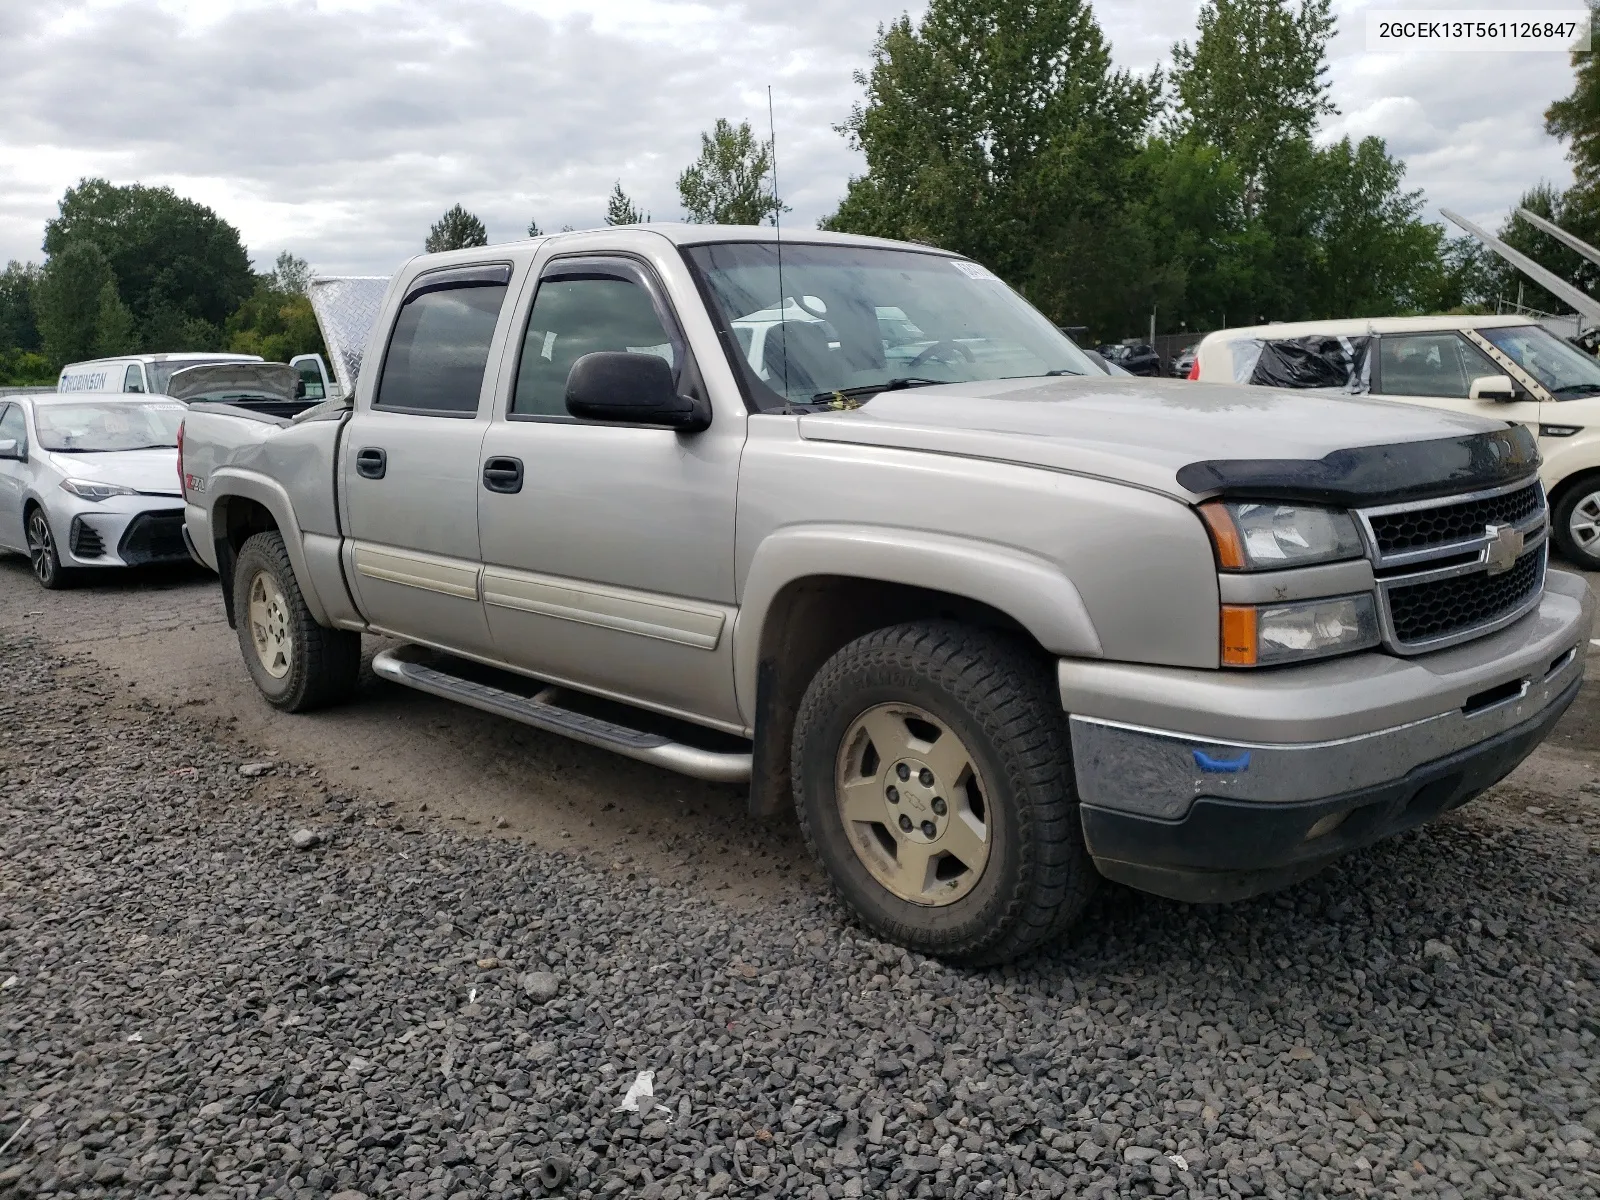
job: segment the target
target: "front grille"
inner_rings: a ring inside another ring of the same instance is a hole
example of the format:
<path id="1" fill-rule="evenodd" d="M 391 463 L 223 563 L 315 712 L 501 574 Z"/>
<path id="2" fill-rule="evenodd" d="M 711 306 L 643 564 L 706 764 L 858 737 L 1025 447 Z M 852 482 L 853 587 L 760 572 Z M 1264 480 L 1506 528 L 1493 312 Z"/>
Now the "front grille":
<path id="1" fill-rule="evenodd" d="M 1540 485 L 1536 481 L 1518 489 L 1500 494 L 1370 516 L 1369 523 L 1378 552 L 1383 556 L 1409 552 L 1468 540 L 1482 535 L 1486 525 L 1521 525 L 1539 513 L 1545 505 Z"/>
<path id="2" fill-rule="evenodd" d="M 140 513 L 129 524 L 119 544 L 118 553 L 125 563 L 131 566 L 190 560 L 182 535 L 184 516 L 181 509 Z"/>
<path id="3" fill-rule="evenodd" d="M 1491 576 L 1482 571 L 1408 585 L 1397 585 L 1387 588 L 1387 599 L 1395 640 L 1404 645 L 1417 645 L 1493 624 L 1524 606 L 1541 591 L 1544 575 L 1546 548 L 1542 545 L 1524 554 L 1506 573 Z"/>
<path id="4" fill-rule="evenodd" d="M 80 517 L 74 517 L 70 527 L 69 548 L 74 556 L 80 558 L 90 558 L 101 557 L 106 553 L 103 539 L 97 531 Z"/>

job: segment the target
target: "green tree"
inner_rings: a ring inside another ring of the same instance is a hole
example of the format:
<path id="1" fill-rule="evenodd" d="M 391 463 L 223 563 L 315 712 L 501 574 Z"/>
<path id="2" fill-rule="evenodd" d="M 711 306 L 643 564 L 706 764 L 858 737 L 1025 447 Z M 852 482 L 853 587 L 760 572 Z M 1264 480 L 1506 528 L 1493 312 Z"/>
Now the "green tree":
<path id="1" fill-rule="evenodd" d="M 106 256 L 92 240 L 68 245 L 52 256 L 42 272 L 35 290 L 36 312 L 44 355 L 57 367 L 73 362 L 96 357 L 101 338 L 101 322 L 105 310 L 103 302 L 106 288 L 116 289 L 116 279 Z"/>
<path id="2" fill-rule="evenodd" d="M 1200 10 L 1196 44 L 1180 43 L 1173 47 L 1173 83 L 1180 105 L 1172 120 L 1177 129 L 1216 147 L 1239 165 L 1247 186 L 1247 204 L 1255 199 L 1253 191 L 1267 164 L 1288 141 L 1310 139 L 1321 117 L 1337 112 L 1327 93 L 1326 47 L 1335 27 L 1328 0 L 1301 0 L 1297 10 L 1286 0 L 1207 0 Z"/>
<path id="3" fill-rule="evenodd" d="M 429 253 L 484 246 L 488 243 L 485 226 L 481 220 L 458 203 L 449 210 L 433 225 L 425 242 L 425 251 Z"/>
<path id="4" fill-rule="evenodd" d="M 1553 103 L 1545 112 L 1545 125 L 1547 132 L 1568 144 L 1568 156 L 1580 185 L 1591 188 L 1600 183 L 1600 59 L 1591 51 L 1577 51 L 1570 56 L 1575 77 L 1572 91 L 1564 98 Z M 1600 5 L 1590 1 L 1591 20 L 1600 16 Z"/>
<path id="5" fill-rule="evenodd" d="M 639 208 L 621 188 L 619 180 L 614 185 L 608 199 L 605 223 L 610 226 L 632 225 L 645 223 L 650 220 L 650 215 Z"/>
<path id="6" fill-rule="evenodd" d="M 278 283 L 276 272 L 262 277 L 254 293 L 229 320 L 225 329 L 223 344 L 231 352 L 258 354 L 270 361 L 285 361 L 299 354 L 327 352 L 311 303 L 304 292 L 289 291 Z"/>
<path id="7" fill-rule="evenodd" d="M 34 263 L 25 264 L 12 260 L 0 274 L 0 351 L 10 350 L 28 352 L 38 351 L 40 344 L 40 337 L 35 316 L 33 292 L 40 276 L 40 268 Z"/>
<path id="8" fill-rule="evenodd" d="M 129 353 L 137 349 L 138 337 L 135 320 L 131 312 L 121 300 L 113 279 L 107 279 L 100 290 L 95 326 L 95 339 L 93 351 L 95 357 L 109 357 Z"/>
<path id="9" fill-rule="evenodd" d="M 306 260 L 295 255 L 291 251 L 283 250 L 276 257 L 275 267 L 268 277 L 273 288 L 278 291 L 290 295 L 307 296 L 312 273 L 310 265 Z"/>
<path id="10" fill-rule="evenodd" d="M 691 222 L 740 225 L 758 225 L 775 220 L 778 214 L 789 209 L 776 198 L 768 179 L 773 167 L 771 142 L 756 142 L 748 120 L 735 127 L 725 118 L 718 118 L 711 134 L 702 133 L 700 158 L 681 173 L 676 183 L 684 207 Z"/>
<path id="11" fill-rule="evenodd" d="M 526 236 L 530 238 L 536 238 L 544 235 L 536 220 L 530 219 L 527 228 L 527 232 Z"/>
<path id="12" fill-rule="evenodd" d="M 867 93 L 841 130 L 867 160 L 867 174 L 851 180 L 845 198 L 823 227 L 934 243 L 970 255 L 995 270 L 1058 321 L 1081 320 L 1098 327 L 1125 323 L 1147 304 L 1158 284 L 1148 270 L 1160 257 L 1134 204 L 1143 131 L 1152 117 L 1158 92 L 1153 81 L 1112 69 L 1110 52 L 1086 0 L 932 0 L 919 23 L 904 16 L 879 33 L 870 70 L 855 77 Z"/>
<path id="13" fill-rule="evenodd" d="M 209 208 L 163 187 L 115 186 L 103 179 L 85 179 L 64 194 L 56 217 L 46 223 L 44 249 L 53 260 L 71 247 L 91 243 L 99 249 L 115 280 L 120 300 L 132 312 L 144 347 L 161 351 L 190 348 L 162 342 L 175 330 L 197 322 L 218 328 L 253 288 L 254 277 L 238 231 Z"/>

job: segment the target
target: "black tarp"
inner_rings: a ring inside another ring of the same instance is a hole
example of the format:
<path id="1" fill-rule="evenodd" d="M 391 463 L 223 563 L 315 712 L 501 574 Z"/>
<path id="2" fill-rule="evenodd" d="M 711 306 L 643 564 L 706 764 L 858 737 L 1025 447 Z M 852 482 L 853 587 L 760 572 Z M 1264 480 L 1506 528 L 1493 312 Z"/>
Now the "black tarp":
<path id="1" fill-rule="evenodd" d="M 1248 380 L 1250 384 L 1294 389 L 1335 388 L 1353 392 L 1365 392 L 1370 375 L 1367 360 L 1371 338 L 1366 336 L 1338 337 L 1323 334 L 1289 339 L 1265 339 Z"/>

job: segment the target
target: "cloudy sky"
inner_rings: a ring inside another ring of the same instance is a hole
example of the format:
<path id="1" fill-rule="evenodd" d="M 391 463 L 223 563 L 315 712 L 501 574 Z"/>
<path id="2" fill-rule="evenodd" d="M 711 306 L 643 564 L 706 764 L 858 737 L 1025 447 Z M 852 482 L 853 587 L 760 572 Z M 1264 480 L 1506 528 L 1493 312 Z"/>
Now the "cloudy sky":
<path id="1" fill-rule="evenodd" d="M 39 258 L 42 227 L 65 188 L 86 174 L 169 186 L 209 204 L 240 229 L 260 268 L 288 247 L 325 273 L 386 273 L 419 248 L 431 221 L 457 200 L 484 218 L 492 241 L 521 236 L 531 217 L 546 229 L 598 224 L 614 179 L 659 220 L 681 216 L 673 180 L 698 151 L 698 134 L 721 115 L 765 126 L 767 84 L 776 98 L 782 192 L 798 227 L 832 210 L 859 161 L 833 130 L 861 94 L 850 74 L 865 63 L 878 25 L 924 0 L 248 0 L 0 0 L 0 45 L 6 50 L 5 114 L 0 123 L 0 258 Z M 1398 7 L 1397 0 L 1335 0 L 1341 28 L 1332 50 L 1332 96 L 1341 111 L 1328 133 L 1384 136 L 1429 201 L 1493 222 L 1535 181 L 1570 179 L 1560 146 L 1542 132 L 1542 111 L 1570 88 L 1570 68 L 1560 53 L 1368 53 L 1364 28 L 1370 9 Z M 1096 8 L 1120 64 L 1143 72 L 1167 59 L 1173 40 L 1191 38 L 1199 0 L 1100 0 Z M 1518 8 L 1512 1 L 1448 0 L 1448 7 Z M 1541 6 L 1574 6 L 1574 0 L 1541 0 Z M 1407 8 L 1445 6 L 1408 0 Z"/>

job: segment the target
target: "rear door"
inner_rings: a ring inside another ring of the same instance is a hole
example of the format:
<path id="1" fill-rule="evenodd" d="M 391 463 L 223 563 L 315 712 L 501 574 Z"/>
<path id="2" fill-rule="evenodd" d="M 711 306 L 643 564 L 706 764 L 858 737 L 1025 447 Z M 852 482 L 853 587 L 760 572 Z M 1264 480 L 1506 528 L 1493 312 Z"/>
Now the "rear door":
<path id="1" fill-rule="evenodd" d="M 1534 396 L 1510 402 L 1471 399 L 1469 394 L 1473 379 L 1504 374 L 1504 370 L 1456 330 L 1423 333 L 1385 334 L 1378 339 L 1378 353 L 1373 372 L 1372 393 L 1382 397 L 1525 424 L 1536 437 L 1539 433 L 1540 403 Z"/>
<path id="2" fill-rule="evenodd" d="M 477 521 L 479 453 L 487 422 L 504 332 L 502 316 L 512 271 L 509 263 L 489 262 L 425 273 L 412 282 L 391 329 L 372 393 L 360 399 L 341 441 L 340 479 L 350 540 L 347 565 L 364 615 L 377 628 L 410 639 L 486 656 L 493 650 L 478 591 L 481 562 Z"/>
<path id="3" fill-rule="evenodd" d="M 734 609 L 734 510 L 744 424 L 722 414 L 702 433 L 583 421 L 566 413 L 567 374 L 578 357 L 598 350 L 657 355 L 672 364 L 680 393 L 704 389 L 685 337 L 659 279 L 645 262 L 620 255 L 586 255 L 545 264 L 510 358 L 516 373 L 484 442 L 477 503 L 483 550 L 485 609 L 500 658 L 526 671 L 689 716 L 739 723 L 732 688 L 731 632 Z"/>

